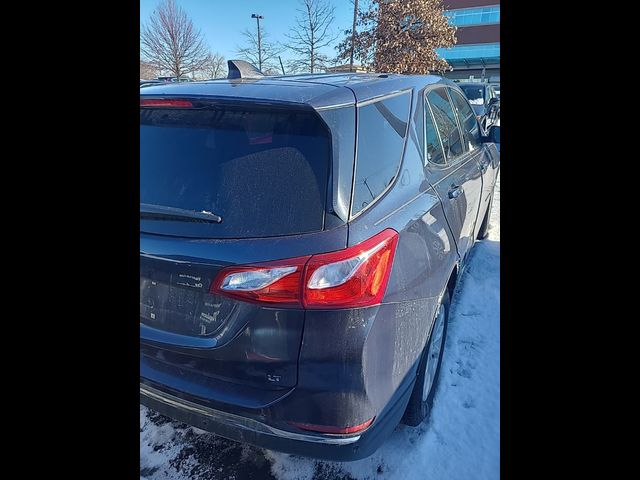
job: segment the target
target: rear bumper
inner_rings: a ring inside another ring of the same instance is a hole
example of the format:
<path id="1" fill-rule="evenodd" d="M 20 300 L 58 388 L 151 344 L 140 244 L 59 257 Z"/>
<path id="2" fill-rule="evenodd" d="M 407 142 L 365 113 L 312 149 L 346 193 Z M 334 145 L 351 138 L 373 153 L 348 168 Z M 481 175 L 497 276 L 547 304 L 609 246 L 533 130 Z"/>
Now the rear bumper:
<path id="1" fill-rule="evenodd" d="M 255 419 L 218 410 L 175 396 L 145 384 L 140 383 L 140 403 L 160 413 L 176 420 L 216 434 L 231 440 L 251 444 L 258 447 L 316 458 L 335 461 L 351 461 L 364 458 L 374 453 L 398 424 L 406 408 L 414 382 L 410 382 L 402 391 L 398 391 L 392 400 L 368 428 L 361 433 L 349 435 L 336 435 L 295 432 L 279 429 Z"/>

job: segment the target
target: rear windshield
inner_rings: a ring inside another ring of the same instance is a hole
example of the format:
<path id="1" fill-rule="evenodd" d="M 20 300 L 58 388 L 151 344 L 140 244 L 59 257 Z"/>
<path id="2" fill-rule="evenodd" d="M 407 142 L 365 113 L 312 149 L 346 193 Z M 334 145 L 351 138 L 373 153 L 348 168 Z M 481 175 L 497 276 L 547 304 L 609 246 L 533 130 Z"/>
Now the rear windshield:
<path id="1" fill-rule="evenodd" d="M 222 222 L 218 224 L 156 220 L 141 220 L 141 231 L 211 238 L 238 238 L 287 235 L 322 230 L 330 164 L 330 136 L 325 125 L 314 112 L 298 110 L 279 110 L 251 107 L 218 106 L 204 109 L 160 109 L 140 108 L 140 202 L 198 211 L 206 210 L 222 217 Z"/>

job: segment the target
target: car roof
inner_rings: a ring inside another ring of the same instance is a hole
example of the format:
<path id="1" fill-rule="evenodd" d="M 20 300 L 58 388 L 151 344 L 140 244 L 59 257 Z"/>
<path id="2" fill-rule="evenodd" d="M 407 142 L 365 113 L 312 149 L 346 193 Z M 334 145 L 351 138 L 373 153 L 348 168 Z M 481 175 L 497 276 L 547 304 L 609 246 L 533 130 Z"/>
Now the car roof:
<path id="1" fill-rule="evenodd" d="M 351 105 L 367 101 L 377 97 L 408 89 L 419 88 L 435 83 L 456 85 L 452 82 L 437 75 L 412 75 L 365 73 L 306 74 L 298 75 L 266 76 L 262 78 L 228 79 L 220 79 L 204 81 L 166 84 L 146 87 L 140 95 L 151 96 L 180 96 L 246 98 L 267 102 L 271 101 L 308 104 L 317 109 L 322 108 Z"/>

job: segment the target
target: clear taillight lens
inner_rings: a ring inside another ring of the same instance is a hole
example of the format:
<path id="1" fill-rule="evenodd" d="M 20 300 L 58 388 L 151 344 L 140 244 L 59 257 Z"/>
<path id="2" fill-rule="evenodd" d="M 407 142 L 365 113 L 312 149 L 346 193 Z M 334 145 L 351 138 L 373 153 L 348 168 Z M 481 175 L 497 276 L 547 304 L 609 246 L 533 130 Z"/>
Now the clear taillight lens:
<path id="1" fill-rule="evenodd" d="M 307 256 L 253 266 L 242 266 L 225 268 L 218 274 L 211 287 L 211 292 L 249 302 L 264 304 L 277 304 L 284 307 L 302 307 L 301 298 L 301 285 L 304 267 L 311 256 Z"/>
<path id="2" fill-rule="evenodd" d="M 288 274 L 296 272 L 297 267 L 284 267 L 280 268 L 265 269 L 241 271 L 227 275 L 220 286 L 220 290 L 233 291 L 251 291 L 265 288 L 280 280 Z"/>

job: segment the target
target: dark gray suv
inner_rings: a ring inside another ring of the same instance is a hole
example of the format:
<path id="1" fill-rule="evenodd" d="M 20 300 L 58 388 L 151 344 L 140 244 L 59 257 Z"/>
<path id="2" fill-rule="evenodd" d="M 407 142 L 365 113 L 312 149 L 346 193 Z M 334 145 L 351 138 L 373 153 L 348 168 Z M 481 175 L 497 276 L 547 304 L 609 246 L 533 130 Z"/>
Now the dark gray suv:
<path id="1" fill-rule="evenodd" d="M 140 402 L 160 413 L 231 439 L 286 452 L 342 461 L 370 456 L 400 421 L 415 427 L 427 417 L 437 384 L 451 297 L 474 242 L 487 236 L 493 191 L 499 169 L 498 126 L 482 137 L 473 109 L 458 86 L 440 77 L 381 74 L 340 74 L 263 77 L 253 74 L 248 78 L 153 86 L 140 89 Z"/>

